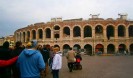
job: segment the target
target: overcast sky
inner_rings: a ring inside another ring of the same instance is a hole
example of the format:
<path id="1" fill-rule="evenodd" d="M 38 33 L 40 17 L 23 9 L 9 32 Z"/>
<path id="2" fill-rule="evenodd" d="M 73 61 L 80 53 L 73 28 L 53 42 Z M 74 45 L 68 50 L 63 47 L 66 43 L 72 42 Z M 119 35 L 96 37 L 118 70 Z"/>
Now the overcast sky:
<path id="1" fill-rule="evenodd" d="M 118 18 L 118 13 L 127 13 L 128 15 L 128 19 L 133 19 L 133 0 L 0 0 L 0 37 L 4 36 L 13 35 L 15 31 L 16 30 L 20 28 L 26 27 L 28 25 L 41 22 L 47 22 L 51 20 L 51 18 L 60 17 L 62 17 L 63 20 L 68 19 L 81 18 L 86 19 L 90 18 L 90 14 L 100 14 L 99 18 L 103 18 L 105 19 L 110 18 L 114 18 L 114 19 Z"/>

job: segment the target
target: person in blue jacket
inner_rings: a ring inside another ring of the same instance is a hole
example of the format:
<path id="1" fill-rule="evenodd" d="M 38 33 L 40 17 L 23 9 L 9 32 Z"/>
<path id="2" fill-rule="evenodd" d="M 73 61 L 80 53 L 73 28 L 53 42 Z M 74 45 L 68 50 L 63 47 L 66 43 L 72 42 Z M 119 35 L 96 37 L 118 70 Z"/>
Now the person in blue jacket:
<path id="1" fill-rule="evenodd" d="M 42 56 L 40 52 L 34 48 L 37 46 L 37 41 L 31 41 L 33 42 L 28 42 L 27 47 L 27 48 L 23 50 L 19 56 L 17 61 L 17 65 L 19 68 L 21 75 L 21 77 L 19 78 L 40 78 L 40 72 L 44 70 L 45 68 L 45 64 Z"/>

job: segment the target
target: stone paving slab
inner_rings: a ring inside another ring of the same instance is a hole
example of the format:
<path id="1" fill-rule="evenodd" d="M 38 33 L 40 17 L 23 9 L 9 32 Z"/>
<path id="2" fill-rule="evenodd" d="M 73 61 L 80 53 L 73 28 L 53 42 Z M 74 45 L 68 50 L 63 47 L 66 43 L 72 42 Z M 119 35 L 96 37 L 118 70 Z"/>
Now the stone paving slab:
<path id="1" fill-rule="evenodd" d="M 133 78 L 133 56 L 93 56 L 83 55 L 82 57 L 83 59 L 81 63 L 83 68 L 82 70 L 74 70 L 73 72 L 69 72 L 67 65 L 67 61 L 65 57 L 63 57 L 63 65 L 61 70 L 60 71 L 60 78 Z M 50 73 L 45 77 L 48 78 L 52 78 L 52 74 Z"/>

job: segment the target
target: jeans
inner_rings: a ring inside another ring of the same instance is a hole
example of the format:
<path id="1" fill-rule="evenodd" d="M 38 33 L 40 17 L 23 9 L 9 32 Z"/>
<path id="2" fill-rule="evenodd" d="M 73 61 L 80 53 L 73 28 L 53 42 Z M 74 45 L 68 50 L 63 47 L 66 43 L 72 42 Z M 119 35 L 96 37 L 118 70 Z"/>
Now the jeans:
<path id="1" fill-rule="evenodd" d="M 59 78 L 59 70 L 52 70 L 53 78 Z"/>

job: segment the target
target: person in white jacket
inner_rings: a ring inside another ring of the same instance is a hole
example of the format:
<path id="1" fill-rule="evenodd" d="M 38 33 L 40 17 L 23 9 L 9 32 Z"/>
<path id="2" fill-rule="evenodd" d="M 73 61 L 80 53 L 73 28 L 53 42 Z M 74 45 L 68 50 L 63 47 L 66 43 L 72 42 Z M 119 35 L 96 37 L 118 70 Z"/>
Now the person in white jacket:
<path id="1" fill-rule="evenodd" d="M 62 53 L 58 50 L 60 50 L 59 47 L 56 47 L 52 50 L 54 51 L 54 55 L 52 65 L 52 70 L 53 78 L 59 78 L 59 70 L 61 69 L 62 65 Z"/>

